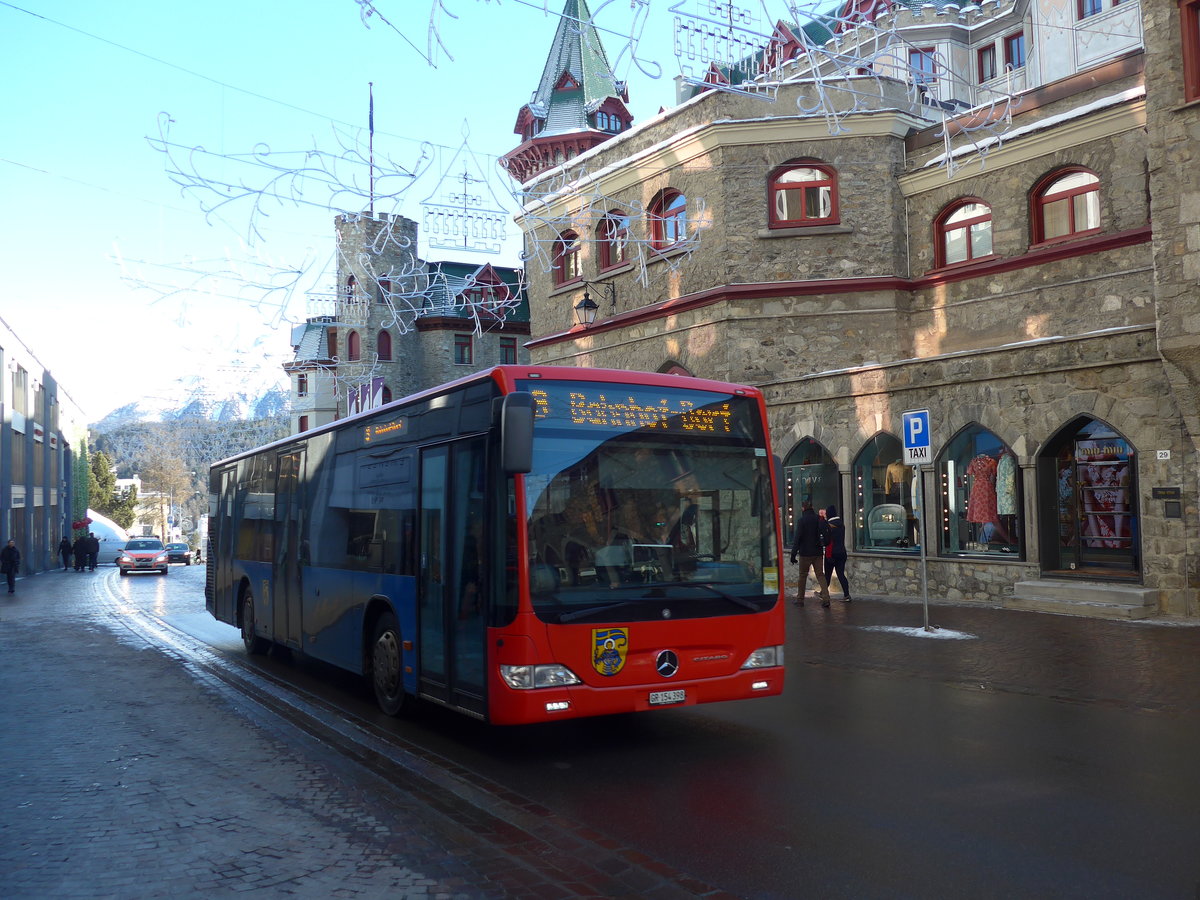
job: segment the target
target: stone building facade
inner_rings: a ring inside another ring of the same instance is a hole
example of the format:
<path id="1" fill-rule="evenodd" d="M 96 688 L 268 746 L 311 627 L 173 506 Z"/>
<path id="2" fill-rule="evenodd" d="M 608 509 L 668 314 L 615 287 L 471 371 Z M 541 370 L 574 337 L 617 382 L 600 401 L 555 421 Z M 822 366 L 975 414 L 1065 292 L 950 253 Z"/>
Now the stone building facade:
<path id="1" fill-rule="evenodd" d="M 284 366 L 291 380 L 293 430 L 297 432 L 320 426 L 358 410 L 377 406 L 498 364 L 528 362 L 529 311 L 520 269 L 450 261 L 425 261 L 418 256 L 418 225 L 405 217 L 381 214 L 339 215 L 334 222 L 337 242 L 337 294 L 324 314 L 313 316 L 293 331 L 293 358 Z"/>
<path id="2" fill-rule="evenodd" d="M 969 7 L 930 20 L 920 7 L 892 4 L 895 27 L 915 46 L 937 45 L 968 69 L 939 95 L 926 81 L 874 75 L 817 82 L 799 66 L 770 105 L 738 91 L 704 91 L 526 186 L 529 200 L 520 220 L 530 257 L 549 246 L 554 264 L 528 272 L 534 331 L 530 346 L 535 363 L 675 371 L 759 386 L 768 398 L 773 447 L 781 463 L 785 533 L 804 499 L 842 511 L 853 539 L 849 568 L 856 593 L 920 596 L 923 569 L 933 596 L 1119 616 L 1200 616 L 1197 350 L 1200 331 L 1200 195 L 1197 191 L 1197 109 L 1178 64 L 1188 3 L 1100 4 L 1108 23 L 1059 21 L 1077 6 L 1031 1 Z M 980 47 L 1011 48 L 1028 46 L 1016 104 L 947 116 L 978 99 Z M 905 466 L 903 412 L 928 409 L 931 437 L 927 462 Z M 572 321 L 585 290 L 602 298 L 591 325 Z M 609 238 L 615 220 L 629 233 L 619 253 Z M 567 251 L 579 255 L 569 268 L 557 262 Z M 865 83 L 879 99 L 864 109 Z M 570 249 L 562 234 L 583 236 Z"/>

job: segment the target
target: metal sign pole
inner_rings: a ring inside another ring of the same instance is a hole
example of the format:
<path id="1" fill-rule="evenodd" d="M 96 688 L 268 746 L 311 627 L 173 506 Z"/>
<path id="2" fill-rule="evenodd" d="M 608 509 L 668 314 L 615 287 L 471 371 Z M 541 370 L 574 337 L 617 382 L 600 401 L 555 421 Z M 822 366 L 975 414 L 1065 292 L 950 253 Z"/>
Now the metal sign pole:
<path id="1" fill-rule="evenodd" d="M 915 486 L 912 499 L 915 508 L 915 515 L 920 554 L 921 586 L 924 614 L 924 630 L 929 631 L 935 630 L 929 625 L 926 532 L 924 525 L 924 514 L 926 499 L 920 465 L 931 463 L 931 429 L 928 409 L 904 411 L 902 415 L 904 462 L 913 467 Z"/>
<path id="2" fill-rule="evenodd" d="M 922 594 L 924 619 L 924 630 L 928 632 L 933 630 L 929 621 L 926 539 L 924 524 L 925 494 L 923 477 L 919 466 L 913 466 L 914 479 L 919 497 L 917 512 L 917 535 L 920 551 L 921 590 Z"/>

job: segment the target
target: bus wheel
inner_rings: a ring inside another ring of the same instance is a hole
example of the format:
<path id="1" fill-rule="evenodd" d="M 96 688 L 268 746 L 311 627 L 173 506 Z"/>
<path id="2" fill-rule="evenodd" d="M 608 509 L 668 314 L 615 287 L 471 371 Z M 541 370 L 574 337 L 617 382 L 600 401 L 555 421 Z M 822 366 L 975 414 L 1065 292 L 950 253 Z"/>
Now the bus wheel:
<path id="1" fill-rule="evenodd" d="M 375 696 L 379 706 L 386 714 L 394 716 L 402 712 L 408 704 L 402 681 L 402 659 L 400 634 L 395 617 L 389 612 L 383 614 L 376 623 L 372 639 L 371 674 Z"/>
<path id="2" fill-rule="evenodd" d="M 248 588 L 242 594 L 242 618 L 241 633 L 244 645 L 247 653 L 253 655 L 263 654 L 268 650 L 270 642 L 255 633 L 255 613 L 252 592 Z"/>

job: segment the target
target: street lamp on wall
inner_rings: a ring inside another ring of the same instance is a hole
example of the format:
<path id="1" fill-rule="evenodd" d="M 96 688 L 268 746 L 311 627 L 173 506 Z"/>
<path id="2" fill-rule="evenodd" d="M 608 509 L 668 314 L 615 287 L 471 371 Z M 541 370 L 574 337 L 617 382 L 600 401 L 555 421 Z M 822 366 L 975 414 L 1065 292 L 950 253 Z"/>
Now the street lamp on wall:
<path id="1" fill-rule="evenodd" d="M 589 292 L 590 288 L 598 289 L 603 297 L 609 301 L 610 311 L 615 313 L 616 301 L 616 285 L 608 282 L 595 282 L 583 281 L 584 292 L 582 300 L 574 307 L 578 324 L 586 327 L 594 323 L 599 307 L 597 303 L 592 299 Z"/>
<path id="2" fill-rule="evenodd" d="M 598 305 L 594 302 L 585 289 L 582 300 L 574 307 L 576 318 L 579 325 L 586 327 L 594 323 L 598 309 Z"/>

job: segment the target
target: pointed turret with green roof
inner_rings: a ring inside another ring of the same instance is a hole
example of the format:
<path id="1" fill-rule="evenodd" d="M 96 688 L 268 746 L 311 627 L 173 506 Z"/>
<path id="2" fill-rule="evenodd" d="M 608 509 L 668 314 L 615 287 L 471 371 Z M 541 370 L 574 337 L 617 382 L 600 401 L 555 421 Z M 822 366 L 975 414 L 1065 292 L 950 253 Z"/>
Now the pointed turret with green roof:
<path id="1" fill-rule="evenodd" d="M 541 172 L 563 162 L 629 128 L 633 119 L 625 105 L 628 100 L 626 85 L 614 76 L 585 0 L 567 0 L 541 78 L 530 102 L 519 110 L 514 132 L 522 137 L 522 143 L 504 157 L 511 173 L 519 182 L 526 182 Z"/>

